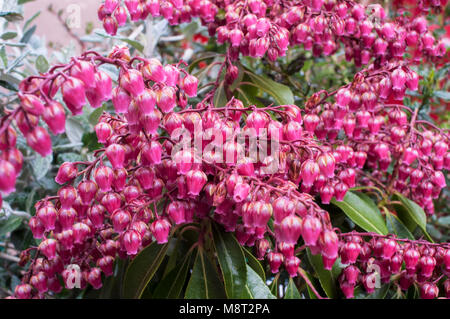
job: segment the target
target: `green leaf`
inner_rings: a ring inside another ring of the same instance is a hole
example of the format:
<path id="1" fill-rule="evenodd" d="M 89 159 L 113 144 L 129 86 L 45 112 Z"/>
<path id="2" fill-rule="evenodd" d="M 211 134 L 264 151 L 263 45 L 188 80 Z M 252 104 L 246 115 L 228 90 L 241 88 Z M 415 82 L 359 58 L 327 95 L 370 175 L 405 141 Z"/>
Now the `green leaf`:
<path id="1" fill-rule="evenodd" d="M 144 47 L 142 44 L 137 41 L 129 39 L 125 37 L 115 36 L 111 36 L 105 33 L 96 32 L 96 34 L 102 37 L 107 38 L 116 39 L 124 42 L 128 44 L 142 53 L 143 53 Z"/>
<path id="2" fill-rule="evenodd" d="M 247 280 L 246 264 L 244 255 L 240 245 L 232 234 L 225 232 L 215 225 L 214 234 L 214 244 L 216 249 L 219 262 L 222 273 L 224 279 L 225 287 L 228 298 L 238 298 L 241 296 Z"/>
<path id="3" fill-rule="evenodd" d="M 31 23 L 42 13 L 39 11 L 36 13 L 24 23 L 23 31 L 24 30 L 26 30 Z"/>
<path id="4" fill-rule="evenodd" d="M 446 91 L 434 91 L 433 95 L 435 96 L 433 97 L 436 97 L 440 99 L 442 99 L 448 102 L 449 100 L 450 102 L 450 92 Z"/>
<path id="5" fill-rule="evenodd" d="M 279 297 L 279 288 L 278 277 L 275 277 L 271 284 L 270 284 L 269 288 L 271 292 L 271 294 L 275 296 L 275 297 Z"/>
<path id="6" fill-rule="evenodd" d="M 268 78 L 255 74 L 247 69 L 245 72 L 249 76 L 252 83 L 253 83 L 263 91 L 270 95 L 276 100 L 278 104 L 283 105 L 294 104 L 294 96 L 290 88 L 286 86 L 276 82 Z"/>
<path id="7" fill-rule="evenodd" d="M 330 298 L 336 298 L 337 294 L 336 287 L 336 281 L 333 275 L 332 271 L 329 271 L 324 268 L 322 258 L 320 254 L 314 255 L 311 253 L 309 247 L 307 251 L 308 258 L 316 273 L 318 277 L 320 283 L 327 296 Z"/>
<path id="8" fill-rule="evenodd" d="M 197 65 L 201 62 L 207 60 L 215 58 L 218 56 L 218 53 L 214 52 L 206 52 L 190 63 L 190 64 L 188 68 L 188 71 L 190 74 L 195 67 Z"/>
<path id="9" fill-rule="evenodd" d="M 31 38 L 36 30 L 37 27 L 35 26 L 33 26 L 25 32 L 20 41 L 22 43 L 28 43 Z"/>
<path id="10" fill-rule="evenodd" d="M 13 215 L 9 217 L 4 223 L 0 224 L 0 236 L 3 236 L 15 230 L 20 226 L 22 222 L 22 218 Z"/>
<path id="11" fill-rule="evenodd" d="M 23 19 L 22 12 L 21 8 L 17 0 L 2 0 L 0 3 L 0 17 L 3 17 L 9 21 L 14 21 Z"/>
<path id="12" fill-rule="evenodd" d="M 199 248 L 197 254 L 191 276 L 186 290 L 185 297 L 187 299 L 222 299 L 226 297 L 225 291 L 222 283 L 216 270 L 208 258 L 204 254 L 202 248 Z"/>
<path id="13" fill-rule="evenodd" d="M 84 131 L 83 127 L 80 122 L 72 118 L 68 118 L 66 121 L 66 134 L 71 143 L 77 144 L 81 142 L 82 140 L 83 135 Z"/>
<path id="14" fill-rule="evenodd" d="M 369 197 L 366 195 L 358 192 L 356 193 L 348 191 L 343 201 L 339 202 L 333 198 L 332 203 L 337 206 L 357 225 L 369 232 L 375 232 L 379 234 L 386 235 L 388 231 L 386 224 L 379 210 Z"/>
<path id="15" fill-rule="evenodd" d="M 376 289 L 373 293 L 369 294 L 365 292 L 365 290 L 360 287 L 356 288 L 354 293 L 355 299 L 384 299 L 390 288 L 390 283 L 389 283 L 382 285 L 380 288 Z"/>
<path id="16" fill-rule="evenodd" d="M 224 81 L 222 81 L 216 90 L 215 93 L 213 101 L 214 107 L 224 107 L 227 103 L 226 93 L 224 87 Z"/>
<path id="17" fill-rule="evenodd" d="M 3 64 L 3 65 L 2 69 L 6 69 L 8 66 L 8 62 L 6 52 L 5 46 L 3 45 L 0 49 L 0 57 Z"/>
<path id="18" fill-rule="evenodd" d="M 401 238 L 407 238 L 413 240 L 414 240 L 414 237 L 408 229 L 398 218 L 398 217 L 389 212 L 386 208 L 385 213 L 387 226 L 389 231 L 389 233 L 394 234 L 398 237 Z"/>
<path id="19" fill-rule="evenodd" d="M 168 244 L 160 245 L 154 242 L 141 251 L 132 261 L 126 271 L 123 286 L 123 297 L 130 299 L 139 299 L 147 285 L 159 267 L 165 256 L 168 248 Z"/>
<path id="20" fill-rule="evenodd" d="M 268 286 L 267 285 L 260 277 L 251 267 L 247 265 L 247 292 L 251 297 L 253 299 L 276 299 L 276 298 L 271 292 Z"/>
<path id="21" fill-rule="evenodd" d="M 187 254 L 182 263 L 179 267 L 173 269 L 161 280 L 151 298 L 172 299 L 179 298 L 179 297 L 184 286 L 189 269 L 191 257 L 191 253 Z"/>
<path id="22" fill-rule="evenodd" d="M 39 180 L 46 176 L 51 167 L 51 164 L 53 160 L 53 154 L 49 154 L 48 156 L 44 157 L 38 156 L 30 162 L 32 169 L 34 177 L 35 175 L 36 180 Z"/>
<path id="23" fill-rule="evenodd" d="M 16 32 L 6 32 L 2 34 L 1 37 L 2 40 L 9 40 L 14 38 L 18 35 L 17 34 Z"/>
<path id="24" fill-rule="evenodd" d="M 261 278 L 264 282 L 266 281 L 266 277 L 265 272 L 263 267 L 256 257 L 251 253 L 244 247 L 242 247 L 242 249 L 246 258 L 247 263 Z"/>
<path id="25" fill-rule="evenodd" d="M 393 198 L 396 201 L 400 201 L 403 205 L 395 204 L 394 206 L 399 218 L 412 233 L 418 225 L 420 229 L 421 229 L 426 238 L 430 241 L 433 241 L 426 230 L 426 215 L 422 208 L 419 205 L 400 194 L 396 193 Z"/>
<path id="26" fill-rule="evenodd" d="M 103 105 L 103 106 L 93 110 L 89 116 L 88 119 L 89 123 L 94 126 L 98 123 L 98 120 L 99 118 L 106 109 L 106 105 Z"/>
<path id="27" fill-rule="evenodd" d="M 37 70 L 41 73 L 46 73 L 49 68 L 49 64 L 47 60 L 43 55 L 39 55 L 37 59 L 36 60 L 36 66 Z"/>
<path id="28" fill-rule="evenodd" d="M 285 292 L 284 299 L 302 299 L 300 294 L 292 278 L 290 276 L 289 281 L 289 282 Z"/>
<path id="29" fill-rule="evenodd" d="M 85 133 L 82 138 L 82 142 L 84 146 L 84 147 L 88 148 L 89 151 L 93 151 L 98 149 L 102 147 L 102 144 L 98 143 L 98 140 L 95 132 L 88 132 L 90 133 Z"/>

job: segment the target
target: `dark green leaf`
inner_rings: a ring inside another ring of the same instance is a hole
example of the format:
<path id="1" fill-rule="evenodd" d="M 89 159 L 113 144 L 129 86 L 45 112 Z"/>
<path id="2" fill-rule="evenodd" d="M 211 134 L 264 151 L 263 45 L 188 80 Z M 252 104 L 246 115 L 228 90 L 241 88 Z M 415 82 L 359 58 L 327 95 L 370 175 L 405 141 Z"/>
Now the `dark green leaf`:
<path id="1" fill-rule="evenodd" d="M 0 224 L 0 236 L 3 236 L 15 230 L 20 226 L 22 222 L 22 218 L 12 215 L 6 220 Z"/>
<path id="2" fill-rule="evenodd" d="M 323 263 L 321 255 L 318 254 L 313 256 L 308 247 L 307 252 L 308 258 L 316 273 L 318 277 L 320 283 L 327 296 L 330 298 L 336 298 L 337 294 L 336 287 L 336 281 L 334 277 L 332 272 L 325 269 Z"/>
<path id="3" fill-rule="evenodd" d="M 386 221 L 389 232 L 389 233 L 394 234 L 398 237 L 401 238 L 407 238 L 409 239 L 414 240 L 414 237 L 408 229 L 398 218 L 398 217 L 390 213 L 389 211 L 385 210 Z"/>
<path id="4" fill-rule="evenodd" d="M 256 257 L 251 253 L 244 247 L 241 248 L 243 249 L 246 259 L 247 263 L 261 278 L 264 282 L 266 281 L 266 277 L 265 272 L 263 267 Z"/>
<path id="5" fill-rule="evenodd" d="M 17 87 L 13 85 L 10 84 L 10 83 L 3 80 L 0 80 L 0 86 L 1 86 L 9 90 L 14 91 L 18 91 Z"/>
<path id="6" fill-rule="evenodd" d="M 98 139 L 97 138 L 96 133 L 92 132 L 88 133 L 85 133 L 82 138 L 82 142 L 84 146 L 84 147 L 88 148 L 89 151 L 93 151 L 98 149 L 102 147 L 102 144 L 98 143 Z"/>
<path id="7" fill-rule="evenodd" d="M 216 249 L 219 262 L 222 273 L 224 279 L 225 287 L 228 298 L 238 298 L 241 296 L 247 280 L 246 265 L 245 258 L 240 245 L 232 234 L 225 232 L 216 225 L 213 233 L 214 237 L 214 244 Z"/>
<path id="8" fill-rule="evenodd" d="M 276 298 L 271 292 L 268 286 L 267 285 L 250 266 L 247 265 L 247 282 L 248 294 L 250 295 L 252 299 L 276 299 Z"/>
<path id="9" fill-rule="evenodd" d="M 250 78 L 252 83 L 253 83 L 263 91 L 270 95 L 276 100 L 278 104 L 283 105 L 294 104 L 294 97 L 292 92 L 289 87 L 276 82 L 268 78 L 255 74 L 247 69 L 246 73 Z"/>
<path id="10" fill-rule="evenodd" d="M 343 201 L 339 202 L 333 198 L 332 203 L 337 206 L 357 225 L 367 231 L 374 232 L 379 234 L 386 235 L 388 231 L 386 224 L 379 210 L 369 197 L 361 193 L 356 193 L 348 191 Z"/>
<path id="11" fill-rule="evenodd" d="M 399 218 L 412 233 L 418 225 L 422 231 L 429 241 L 433 241 L 429 235 L 426 230 L 426 215 L 422 208 L 419 205 L 400 194 L 396 193 L 393 198 L 397 201 L 401 201 L 402 205 L 395 204 L 394 206 Z"/>
<path id="12" fill-rule="evenodd" d="M 165 256 L 168 248 L 168 244 L 160 245 L 155 242 L 153 243 L 141 251 L 131 262 L 127 269 L 124 280 L 123 287 L 123 298 L 139 299 L 147 285 L 159 267 Z"/>
<path id="13" fill-rule="evenodd" d="M 360 287 L 356 288 L 354 293 L 355 299 L 384 299 L 389 290 L 390 286 L 390 283 L 382 285 L 380 288 L 377 289 L 371 294 L 366 293 L 364 289 Z"/>
<path id="14" fill-rule="evenodd" d="M 187 299 L 211 299 L 218 298 L 222 299 L 226 297 L 225 291 L 222 283 L 216 270 L 206 255 L 204 255 L 203 250 L 199 247 L 197 254 L 191 276 L 186 290 L 185 297 Z"/>
<path id="15" fill-rule="evenodd" d="M 179 297 L 184 286 L 189 269 L 191 257 L 191 252 L 187 255 L 186 255 L 181 265 L 173 269 L 161 280 L 151 298 L 172 299 L 179 298 Z"/>
<path id="16" fill-rule="evenodd" d="M 292 278 L 289 278 L 289 282 L 285 292 L 284 299 L 302 299 L 300 294 Z"/>

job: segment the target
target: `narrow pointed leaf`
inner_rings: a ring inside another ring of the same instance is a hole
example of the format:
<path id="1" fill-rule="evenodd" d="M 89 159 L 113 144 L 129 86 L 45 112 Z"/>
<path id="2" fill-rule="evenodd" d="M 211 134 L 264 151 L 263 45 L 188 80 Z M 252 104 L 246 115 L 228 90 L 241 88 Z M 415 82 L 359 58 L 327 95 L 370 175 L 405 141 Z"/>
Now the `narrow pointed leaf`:
<path id="1" fill-rule="evenodd" d="M 259 88 L 274 98 L 276 102 L 282 105 L 294 104 L 294 95 L 289 87 L 262 76 L 255 74 L 247 69 L 246 73 L 250 78 L 251 82 L 255 84 Z"/>
<path id="2" fill-rule="evenodd" d="M 389 231 L 389 233 L 395 234 L 397 237 L 402 238 L 407 238 L 413 240 L 414 240 L 414 237 L 408 229 L 398 218 L 398 217 L 389 212 L 386 208 L 385 213 L 387 226 Z"/>
<path id="3" fill-rule="evenodd" d="M 309 260 L 315 271 L 318 277 L 320 283 L 327 296 L 330 298 L 336 298 L 337 294 L 336 287 L 336 281 L 333 275 L 332 271 L 329 271 L 324 268 L 322 259 L 321 255 L 313 255 L 308 248 L 307 253 Z"/>
<path id="4" fill-rule="evenodd" d="M 222 299 L 226 297 L 225 291 L 222 283 L 216 270 L 207 257 L 203 253 L 202 249 L 198 249 L 197 255 L 189 282 L 186 290 L 185 297 L 187 299 L 211 299 L 218 298 Z"/>
<path id="5" fill-rule="evenodd" d="M 349 191 L 346 195 L 343 201 L 339 202 L 333 198 L 332 203 L 337 206 L 357 225 L 363 229 L 370 232 L 375 232 L 379 234 L 386 235 L 388 231 L 386 224 L 379 210 L 366 195 L 359 193 L 359 194 Z"/>
<path id="6" fill-rule="evenodd" d="M 263 267 L 259 261 L 253 254 L 249 252 L 246 248 L 242 247 L 242 248 L 244 252 L 247 263 L 261 278 L 264 281 L 266 281 L 266 277 L 265 272 Z"/>
<path id="7" fill-rule="evenodd" d="M 253 300 L 254 299 L 276 299 L 276 298 L 271 292 L 268 286 L 251 267 L 247 265 L 247 284 L 248 290 Z"/>
<path id="8" fill-rule="evenodd" d="M 153 243 L 141 251 L 131 262 L 126 272 L 123 285 L 123 297 L 130 299 L 139 299 L 147 285 L 158 269 L 166 254 L 168 248 L 168 244 L 160 245 L 155 242 Z"/>
<path id="9" fill-rule="evenodd" d="M 214 243 L 216 250 L 225 285 L 226 293 L 229 298 L 237 298 L 241 297 L 244 288 L 247 280 L 247 275 L 245 257 L 240 245 L 232 234 L 225 232 L 217 227 L 214 228 Z"/>
<path id="10" fill-rule="evenodd" d="M 426 227 L 426 215 L 423 209 L 419 205 L 400 194 L 396 193 L 394 196 L 394 200 L 399 201 L 403 204 L 402 205 L 396 204 L 394 206 L 399 218 L 412 233 L 417 226 L 421 229 L 427 240 L 432 241 L 432 239 L 427 232 Z"/>
<path id="11" fill-rule="evenodd" d="M 189 269 L 190 262 L 191 258 L 191 254 L 188 254 L 184 259 L 181 265 L 171 270 L 163 279 L 158 285 L 155 291 L 152 296 L 154 298 L 168 299 L 172 299 L 179 298 L 181 292 L 184 286 Z"/>
<path id="12" fill-rule="evenodd" d="M 289 283 L 286 289 L 284 299 L 301 299 L 301 296 L 292 278 L 289 278 Z"/>

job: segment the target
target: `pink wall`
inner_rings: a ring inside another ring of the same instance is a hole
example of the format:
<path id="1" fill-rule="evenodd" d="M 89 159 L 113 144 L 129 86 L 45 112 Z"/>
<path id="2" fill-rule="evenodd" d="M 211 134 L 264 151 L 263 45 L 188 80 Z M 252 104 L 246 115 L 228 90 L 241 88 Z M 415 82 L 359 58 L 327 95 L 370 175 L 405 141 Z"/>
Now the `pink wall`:
<path id="1" fill-rule="evenodd" d="M 47 42 L 53 42 L 66 45 L 72 40 L 54 14 L 50 13 L 47 9 L 51 3 L 55 12 L 57 12 L 62 9 L 64 12 L 63 17 L 68 17 L 73 11 L 69 11 L 69 9 L 73 9 L 81 14 L 78 15 L 81 27 L 77 28 L 73 28 L 73 32 L 80 35 L 84 35 L 86 25 L 90 22 L 94 23 L 95 27 L 99 27 L 100 25 L 97 16 L 97 9 L 102 0 L 37 0 L 32 2 L 27 3 L 24 7 L 25 20 L 29 18 L 38 11 L 42 11 L 40 15 L 34 22 L 37 26 L 36 34 L 41 35 L 45 35 Z"/>

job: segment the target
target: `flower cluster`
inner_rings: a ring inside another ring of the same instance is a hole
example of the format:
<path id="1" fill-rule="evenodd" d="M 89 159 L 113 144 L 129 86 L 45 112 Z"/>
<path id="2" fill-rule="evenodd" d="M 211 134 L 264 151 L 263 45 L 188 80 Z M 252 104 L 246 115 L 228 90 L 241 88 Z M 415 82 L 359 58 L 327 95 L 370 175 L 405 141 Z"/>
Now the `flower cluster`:
<path id="1" fill-rule="evenodd" d="M 406 89 L 417 90 L 418 84 L 418 75 L 407 67 L 399 65 L 391 65 L 386 68 L 370 70 L 356 74 L 353 83 L 332 92 L 336 101 L 332 104 L 321 97 L 321 91 L 307 102 L 312 104 L 304 118 L 306 129 L 314 133 L 318 140 L 325 144 L 331 142 L 333 146 L 333 155 L 339 165 L 349 166 L 357 169 L 357 184 L 387 187 L 406 195 L 421 205 L 429 215 L 434 213 L 433 199 L 437 198 L 446 184 L 443 169 L 450 169 L 449 135 L 427 122 L 417 120 L 417 113 L 402 104 L 390 104 L 390 101 L 403 100 Z M 344 134 L 344 139 L 338 139 L 339 134 Z"/>
<path id="2" fill-rule="evenodd" d="M 162 16 L 173 25 L 188 22 L 197 16 L 208 28 L 210 36 L 216 35 L 218 43 L 228 42 L 231 46 L 230 52 L 233 58 L 237 59 L 240 53 L 247 56 L 260 57 L 267 55 L 270 60 L 276 60 L 279 56 L 284 56 L 289 46 L 302 45 L 307 50 L 312 50 L 314 56 L 331 55 L 338 49 L 340 43 L 344 44 L 347 60 L 354 60 L 357 66 L 367 65 L 372 58 L 379 64 L 388 61 L 404 59 L 406 50 L 417 51 L 428 57 L 441 57 L 445 55 L 446 48 L 444 42 L 438 42 L 428 30 L 426 18 L 421 15 L 414 18 L 403 16 L 391 22 L 387 19 L 384 9 L 379 5 L 371 5 L 365 6 L 354 1 L 342 1 L 338 0 L 326 1 L 320 0 L 308 1 L 284 2 L 269 0 L 240 0 L 228 1 L 200 0 L 179 1 L 173 0 L 155 1 L 124 0 L 125 7 L 117 0 L 107 0 L 99 9 L 99 18 L 103 21 L 106 32 L 116 34 L 118 26 L 125 24 L 128 12 L 132 21 L 144 20 L 150 15 L 154 17 Z M 442 6 L 439 1 L 432 6 Z M 224 10 L 226 14 L 218 14 L 220 10 Z M 421 55 L 416 53 L 415 58 L 420 59 Z"/>
<path id="3" fill-rule="evenodd" d="M 114 35 L 130 14 L 133 21 L 161 15 L 174 25 L 198 16 L 221 43 L 230 43 L 219 73 L 225 72 L 225 85 L 232 83 L 239 76 L 234 62 L 240 54 L 271 59 L 284 55 L 289 45 L 302 44 L 316 55 L 334 53 L 339 42 L 346 46 L 346 57 L 365 65 L 374 57 L 376 62 L 356 74 L 352 82 L 332 92 L 320 91 L 312 95 L 302 108 L 295 105 L 246 106 L 226 90 L 227 104 L 221 108 L 213 104 L 220 78 L 208 85 L 213 87 L 198 104 L 190 105 L 188 99 L 197 96 L 198 80 L 183 68 L 184 62 L 165 66 L 158 59 L 131 58 L 127 49 L 116 47 L 108 57 L 89 51 L 65 64 L 54 66 L 45 74 L 28 78 L 20 84 L 20 105 L 0 120 L 0 192 L 11 193 L 24 160 L 16 147 L 16 132 L 10 125 L 13 121 L 35 151 L 44 156 L 51 152 L 50 134 L 38 123 L 41 118 L 55 135 L 65 131 L 65 108 L 56 98 L 59 91 L 66 107 L 75 115 L 80 114 L 87 103 L 95 109 L 110 100 L 117 114 L 103 113 L 95 127 L 97 138 L 103 147 L 95 151 L 93 161 L 62 163 L 55 179 L 61 186 L 56 196 L 46 197 L 35 204 L 36 214 L 28 221 L 31 230 L 40 245 L 23 251 L 20 264 L 32 263 L 15 292 L 17 298 L 45 297 L 46 292 L 61 292 L 61 276 L 67 288 L 71 289 L 71 266 L 76 265 L 81 271 L 81 289 L 88 284 L 99 290 L 103 277 L 111 276 L 116 258 L 132 258 L 151 242 L 162 244 L 187 224 L 210 218 L 235 234 L 239 244 L 254 247 L 258 258 L 267 260 L 273 274 L 283 267 L 292 278 L 299 273 L 299 252 L 308 248 L 313 255 L 320 254 L 325 268 L 330 270 L 340 257 L 340 264 L 347 265 L 340 276 L 340 285 L 346 297 L 352 297 L 356 286 L 361 283 L 369 293 L 373 291 L 373 268 L 378 267 L 382 282 L 393 280 L 404 290 L 414 283 L 420 284 L 422 297 L 437 297 L 441 283 L 449 295 L 450 252 L 448 244 L 435 244 L 367 233 L 339 234 L 331 223 L 329 214 L 317 202 L 328 204 L 333 200 L 342 201 L 350 188 L 357 186 L 381 187 L 389 194 L 397 191 L 416 201 L 430 214 L 434 213 L 433 200 L 446 185 L 443 170 L 450 168 L 449 135 L 431 124 L 417 119 L 417 111 L 395 102 L 403 99 L 407 90 L 417 91 L 419 77 L 402 58 L 407 47 L 419 46 L 422 52 L 430 57 L 443 55 L 443 47 L 429 34 L 423 17 L 388 22 L 380 6 L 365 7 L 352 1 L 296 1 L 126 0 L 123 8 L 118 0 L 106 0 L 98 11 L 106 30 Z M 118 70 L 118 78 L 113 80 L 101 65 L 114 65 Z"/>
<path id="4" fill-rule="evenodd" d="M 403 240 L 392 237 L 366 233 L 362 234 L 348 233 L 342 235 L 343 240 L 340 245 L 339 252 L 341 263 L 345 266 L 339 278 L 340 287 L 347 298 L 354 298 L 354 288 L 359 284 L 363 286 L 367 293 L 372 293 L 383 284 L 393 281 L 400 289 L 405 291 L 415 283 L 419 285 L 421 298 L 426 299 L 433 299 L 439 296 L 439 286 L 442 285 L 445 297 L 450 298 L 450 280 L 448 276 L 450 272 L 450 250 L 448 245 L 442 246 L 426 242 Z M 372 236 L 369 242 L 363 240 L 363 236 Z"/>

